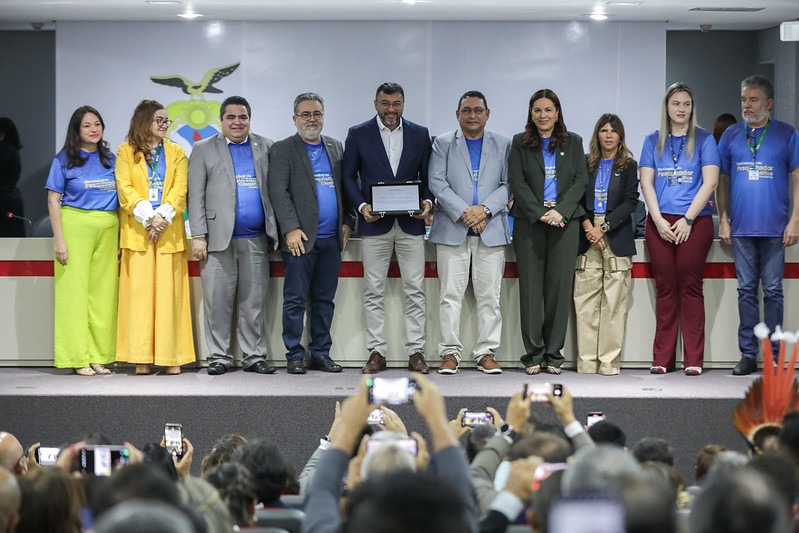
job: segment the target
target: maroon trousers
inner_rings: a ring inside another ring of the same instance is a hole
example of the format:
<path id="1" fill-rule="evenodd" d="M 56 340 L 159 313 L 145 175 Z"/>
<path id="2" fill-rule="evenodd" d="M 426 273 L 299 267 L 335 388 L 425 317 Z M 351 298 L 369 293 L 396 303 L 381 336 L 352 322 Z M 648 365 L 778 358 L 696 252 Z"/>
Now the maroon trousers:
<path id="1" fill-rule="evenodd" d="M 684 367 L 694 366 L 703 367 L 705 339 L 705 314 L 703 288 L 703 276 L 707 257 L 713 238 L 713 225 L 711 216 L 698 216 L 693 224 L 688 240 L 680 245 L 669 243 L 661 238 L 651 217 L 647 215 L 645 238 L 651 261 L 652 269 L 656 284 L 656 330 L 653 347 L 653 366 L 662 366 L 670 370 L 675 370 L 678 332 L 682 331 L 684 362 Z M 676 215 L 662 214 L 670 225 L 683 217 Z"/>

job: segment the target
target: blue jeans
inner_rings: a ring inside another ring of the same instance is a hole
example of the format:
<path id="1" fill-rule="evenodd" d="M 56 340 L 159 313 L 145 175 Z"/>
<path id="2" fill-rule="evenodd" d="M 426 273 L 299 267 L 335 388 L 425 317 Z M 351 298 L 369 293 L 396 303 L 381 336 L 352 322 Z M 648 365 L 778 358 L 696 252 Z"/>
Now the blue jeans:
<path id="1" fill-rule="evenodd" d="M 337 236 L 316 240 L 312 249 L 302 256 L 294 256 L 287 252 L 282 253 L 285 268 L 283 316 L 283 340 L 287 350 L 286 359 L 302 359 L 305 355 L 305 349 L 301 343 L 303 331 L 306 305 L 306 300 L 310 301 L 311 309 L 310 332 L 311 339 L 309 350 L 313 358 L 328 356 L 332 342 L 330 330 L 334 311 L 334 298 L 336 293 L 341 260 L 341 256 Z"/>
<path id="2" fill-rule="evenodd" d="M 759 342 L 753 332 L 753 328 L 760 320 L 758 289 L 761 284 L 764 296 L 764 321 L 773 333 L 777 325 L 782 325 L 783 317 L 783 282 L 785 259 L 784 248 L 781 237 L 733 237 L 732 240 L 738 288 L 738 303 L 740 322 L 738 333 L 739 348 L 743 356 L 756 359 L 759 351 Z M 778 354 L 779 343 L 773 343 L 773 353 L 775 360 Z"/>

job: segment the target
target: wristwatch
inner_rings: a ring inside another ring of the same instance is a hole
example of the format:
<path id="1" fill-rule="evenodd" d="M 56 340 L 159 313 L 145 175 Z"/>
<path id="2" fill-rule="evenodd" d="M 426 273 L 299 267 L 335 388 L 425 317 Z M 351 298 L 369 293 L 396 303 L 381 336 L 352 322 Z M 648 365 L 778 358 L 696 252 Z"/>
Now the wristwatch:
<path id="1" fill-rule="evenodd" d="M 607 220 L 600 225 L 600 229 L 605 233 L 607 233 L 611 230 L 611 226 L 609 222 Z"/>
<path id="2" fill-rule="evenodd" d="M 694 219 L 690 218 L 686 217 L 688 216 L 683 216 L 683 217 L 686 222 L 688 226 L 692 226 Z"/>
<path id="3" fill-rule="evenodd" d="M 492 216 L 492 212 L 491 211 L 487 206 L 483 205 L 483 210 L 485 214 L 487 219 L 491 217 Z"/>
<path id="4" fill-rule="evenodd" d="M 518 437 L 518 433 L 514 430 L 513 426 L 505 422 L 499 429 L 499 434 L 503 436 L 511 445 L 516 441 Z"/>

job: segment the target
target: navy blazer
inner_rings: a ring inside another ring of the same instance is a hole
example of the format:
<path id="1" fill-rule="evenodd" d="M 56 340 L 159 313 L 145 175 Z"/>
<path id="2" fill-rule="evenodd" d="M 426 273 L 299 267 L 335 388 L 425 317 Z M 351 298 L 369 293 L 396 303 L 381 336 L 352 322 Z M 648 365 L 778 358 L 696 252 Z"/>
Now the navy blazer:
<path id="1" fill-rule="evenodd" d="M 413 235 L 423 235 L 425 231 L 424 221 L 407 215 L 387 215 L 372 223 L 366 223 L 358 209 L 362 203 L 372 204 L 371 185 L 380 182 L 389 182 L 422 181 L 422 197 L 432 202 L 433 198 L 428 188 L 428 166 L 432 144 L 427 128 L 402 119 L 403 137 L 403 149 L 396 176 L 393 174 L 377 124 L 377 118 L 373 118 L 365 122 L 350 128 L 345 143 L 342 166 L 342 180 L 344 187 L 346 201 L 358 215 L 358 235 L 363 236 L 383 235 L 390 230 L 396 219 L 404 232 Z"/>
<path id="2" fill-rule="evenodd" d="M 624 169 L 620 170 L 613 169 L 608 186 L 606 220 L 611 226 L 611 231 L 605 235 L 605 239 L 614 255 L 622 257 L 630 257 L 636 255 L 635 238 L 632 216 L 636 209 L 638 201 L 638 166 L 635 160 L 630 159 Z M 588 174 L 589 178 L 584 197 L 584 208 L 586 212 L 586 217 L 593 222 L 594 212 L 594 192 L 598 169 Z M 579 254 L 585 253 L 591 245 L 582 231 L 580 237 Z"/>

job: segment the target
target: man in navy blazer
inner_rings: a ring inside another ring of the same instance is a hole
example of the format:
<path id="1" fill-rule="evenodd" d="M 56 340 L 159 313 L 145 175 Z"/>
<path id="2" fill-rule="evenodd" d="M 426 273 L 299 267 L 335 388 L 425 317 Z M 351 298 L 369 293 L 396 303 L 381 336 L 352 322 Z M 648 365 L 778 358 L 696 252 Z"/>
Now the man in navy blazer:
<path id="1" fill-rule="evenodd" d="M 484 130 L 490 114 L 484 95 L 478 91 L 468 91 L 460 98 L 456 115 L 461 128 L 437 137 L 434 143 L 429 169 L 430 188 L 438 203 L 429 238 L 436 246 L 440 291 L 439 311 L 441 330 L 439 355 L 443 359 L 437 373 L 452 374 L 457 372 L 463 346 L 460 340 L 460 320 L 464 294 L 469 282 L 470 272 L 477 306 L 477 340 L 472 353 L 480 371 L 497 375 L 503 371 L 494 358 L 500 344 L 502 320 L 500 309 L 500 292 L 505 263 L 505 248 L 511 242 L 507 217 L 507 205 L 511 197 L 507 180 L 507 164 L 511 139 Z"/>
<path id="2" fill-rule="evenodd" d="M 280 234 L 280 248 L 285 269 L 283 315 L 283 340 L 287 350 L 287 372 L 291 374 L 305 374 L 305 348 L 301 344 L 307 299 L 311 302 L 310 341 L 311 368 L 329 372 L 339 372 L 343 369 L 329 357 L 332 341 L 330 330 L 334 311 L 334 303 L 341 261 L 341 251 L 345 247 L 355 223 L 354 218 L 343 209 L 341 179 L 342 144 L 337 140 L 320 134 L 324 124 L 324 101 L 317 93 L 302 93 L 295 98 L 292 117 L 298 133 L 273 144 L 271 148 L 268 185 L 270 198 L 274 207 Z"/>
<path id="3" fill-rule="evenodd" d="M 342 175 L 346 198 L 350 206 L 359 213 L 358 233 L 361 238 L 365 281 L 364 306 L 369 358 L 362 371 L 368 375 L 386 369 L 386 342 L 384 332 L 384 299 L 386 279 L 392 253 L 396 253 L 401 273 L 405 302 L 405 345 L 409 360 L 409 370 L 424 373 L 430 372 L 424 359 L 425 317 L 425 298 L 423 287 L 425 264 L 424 246 L 425 218 L 432 207 L 432 197 L 428 189 L 427 177 L 431 143 L 427 128 L 403 119 L 404 89 L 397 83 L 384 83 L 377 88 L 374 104 L 378 116 L 350 128 L 345 144 Z M 421 181 L 423 211 L 415 215 L 380 215 L 372 212 L 372 185 L 383 182 L 401 182 Z"/>

